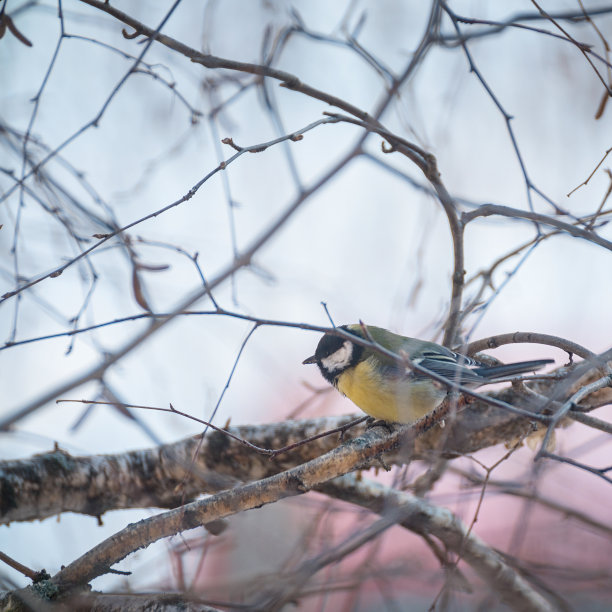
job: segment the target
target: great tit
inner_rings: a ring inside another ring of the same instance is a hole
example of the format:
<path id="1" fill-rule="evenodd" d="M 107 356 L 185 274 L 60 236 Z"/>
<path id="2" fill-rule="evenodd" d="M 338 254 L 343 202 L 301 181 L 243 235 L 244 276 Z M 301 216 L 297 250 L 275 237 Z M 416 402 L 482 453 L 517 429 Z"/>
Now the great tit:
<path id="1" fill-rule="evenodd" d="M 512 376 L 536 370 L 553 361 L 548 359 L 490 366 L 466 356 L 458 354 L 438 344 L 402 336 L 379 327 L 367 326 L 367 335 L 361 324 L 342 325 L 340 329 L 363 340 L 371 340 L 397 355 L 397 359 L 332 333 L 326 333 L 319 342 L 314 355 L 304 360 L 303 365 L 316 363 L 324 378 L 368 415 L 388 422 L 413 423 L 439 406 L 447 394 L 448 387 L 421 373 L 411 370 L 401 363 L 402 354 L 406 355 L 411 361 L 453 382 L 473 388 Z"/>

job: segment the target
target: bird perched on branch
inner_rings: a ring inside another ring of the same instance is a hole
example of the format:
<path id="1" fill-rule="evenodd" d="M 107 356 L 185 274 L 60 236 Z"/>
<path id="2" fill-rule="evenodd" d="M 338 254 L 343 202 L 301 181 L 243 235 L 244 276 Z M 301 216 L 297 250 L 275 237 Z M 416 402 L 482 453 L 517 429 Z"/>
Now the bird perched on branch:
<path id="1" fill-rule="evenodd" d="M 546 359 L 491 366 L 452 351 L 438 344 L 402 336 L 379 327 L 352 324 L 336 328 L 358 338 L 357 342 L 331 332 L 326 333 L 319 342 L 314 355 L 304 360 L 303 364 L 316 364 L 324 378 L 368 415 L 389 422 L 412 423 L 423 417 L 441 404 L 453 383 L 473 388 L 507 379 L 513 376 L 536 370 L 553 361 Z M 421 372 L 411 369 L 409 361 L 449 380 L 446 386 Z M 373 342 L 396 356 L 391 356 L 371 346 L 365 346 L 358 341 Z"/>

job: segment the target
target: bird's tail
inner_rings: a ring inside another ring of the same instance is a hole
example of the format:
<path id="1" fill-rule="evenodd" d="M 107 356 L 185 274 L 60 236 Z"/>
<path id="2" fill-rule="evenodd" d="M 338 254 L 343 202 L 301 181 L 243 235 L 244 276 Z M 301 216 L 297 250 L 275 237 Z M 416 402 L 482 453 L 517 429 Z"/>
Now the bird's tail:
<path id="1" fill-rule="evenodd" d="M 473 372 L 491 381 L 495 381 L 501 378 L 505 378 L 537 370 L 547 364 L 555 362 L 550 359 L 538 360 L 519 362 L 488 367 L 488 366 L 472 369 Z"/>

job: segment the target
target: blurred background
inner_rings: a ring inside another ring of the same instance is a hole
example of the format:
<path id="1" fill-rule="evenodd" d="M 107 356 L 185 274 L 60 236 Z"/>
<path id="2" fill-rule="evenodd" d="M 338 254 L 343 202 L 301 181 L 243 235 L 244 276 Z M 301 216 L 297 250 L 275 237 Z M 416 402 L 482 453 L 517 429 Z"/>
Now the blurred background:
<path id="1" fill-rule="evenodd" d="M 68 384 L 146 331 L 151 319 L 117 321 L 137 314 L 172 312 L 189 296 L 225 271 L 290 209 L 296 209 L 244 266 L 213 290 L 214 300 L 226 310 L 262 319 L 329 326 L 323 301 L 336 324 L 363 322 L 439 342 L 450 299 L 453 252 L 447 218 L 419 169 L 402 155 L 382 152 L 380 136 L 368 135 L 358 156 L 353 151 L 364 133 L 359 125 L 319 124 L 296 141 L 284 140 L 259 152 L 243 154 L 208 179 L 189 200 L 133 226 L 55 276 L 0 302 L 0 383 L 2 387 L 0 453 L 7 460 L 50 450 L 55 442 L 73 455 L 120 452 L 176 440 L 201 431 L 196 422 L 142 409 L 131 420 L 115 407 L 55 403 L 54 399 L 108 399 L 109 392 L 125 403 L 175 408 L 209 420 L 253 323 L 215 314 L 176 317 L 105 371 L 104 378 L 67 389 L 20 418 L 14 417 Z M 237 150 L 220 141 L 230 137 L 240 147 L 257 147 L 304 128 L 337 109 L 266 79 L 236 71 L 208 69 L 157 43 L 148 48 L 138 69 L 126 78 L 147 39 L 123 37 L 121 22 L 81 2 L 55 2 L 4 2 L 2 6 L 30 47 L 8 30 L 0 42 L 0 296 L 51 272 L 98 242 L 95 236 L 132 223 L 177 201 Z M 448 14 L 442 15 L 437 41 L 427 48 L 380 118 L 385 127 L 435 155 L 444 185 L 465 211 L 489 202 L 554 216 L 556 204 L 566 222 L 597 212 L 611 185 L 607 159 L 580 190 L 610 146 L 612 111 L 594 118 L 606 90 L 588 58 L 609 84 L 609 64 L 584 54 L 529 1 L 494 3 L 468 0 L 448 3 L 455 15 L 503 24 L 520 14 L 531 29 L 460 22 L 459 28 L 478 73 L 471 68 Z M 393 78 L 405 71 L 426 31 L 431 2 L 226 0 L 179 4 L 161 31 L 198 50 L 241 62 L 268 63 L 372 114 L 387 97 Z M 576 592 L 594 609 L 609 594 L 611 485 L 594 475 L 563 464 L 533 466 L 533 451 L 524 447 L 493 473 L 501 482 L 520 481 L 539 493 L 585 513 L 608 528 L 596 528 L 539 505 L 490 492 L 480 511 L 476 533 L 486 541 L 538 568 L 553 585 L 574 578 Z M 610 252 L 585 240 L 557 234 L 501 262 L 461 330 L 468 340 L 516 330 L 562 336 L 599 353 L 611 347 L 612 268 Z M 324 496 L 310 496 L 232 518 L 230 532 L 210 544 L 203 535 L 186 550 L 182 538 L 159 543 L 126 559 L 120 568 L 136 572 L 128 579 L 109 575 L 93 583 L 99 589 L 181 588 L 191 580 L 205 588 L 220 579 L 241 581 L 280 565 L 310 530 L 316 543 L 338 538 L 364 518 L 349 506 L 331 507 Z M 354 406 L 336 393 L 312 394 L 326 385 L 315 369 L 300 363 L 313 352 L 320 334 L 303 329 L 262 326 L 248 339 L 213 423 L 263 423 L 285 419 L 354 412 Z M 359 556 L 327 575 L 330 580 L 362 570 L 372 578 L 360 603 L 342 600 L 347 609 L 376 609 L 382 599 L 391 610 L 410 593 L 415 605 L 429 606 L 444 577 L 437 561 L 418 537 L 395 526 L 369 555 L 370 569 Z M 0 527 L 1 547 L 29 566 L 54 572 L 121 527 L 156 510 L 111 512 L 99 527 L 92 517 L 72 516 Z M 465 236 L 467 280 L 537 237 L 534 223 L 489 216 L 468 225 Z M 612 5 L 560 0 L 541 4 L 570 35 L 606 59 L 612 24 Z M 609 456 L 610 436 L 576 424 L 558 433 L 558 452 L 600 468 Z M 448 473 L 428 497 L 471 522 L 479 493 L 460 473 Z M 552 358 L 561 366 L 568 355 L 541 345 L 513 345 L 494 352 L 502 360 Z M 169 10 L 168 2 L 127 2 L 120 10 L 155 29 Z M 478 460 L 490 466 L 508 451 L 494 447 L 478 454 Z M 346 157 L 348 162 L 296 207 L 295 203 Z M 26 584 L 24 577 L 2 567 L 4 585 Z M 209 574 L 201 547 L 224 561 Z M 565 13 L 580 14 L 582 4 L 596 22 L 562 19 Z M 468 458 L 452 463 L 459 471 L 482 470 Z M 466 288 L 465 303 L 479 294 L 481 278 Z M 108 322 L 105 326 L 71 336 L 47 337 Z M 206 296 L 191 309 L 215 310 Z M 305 609 L 323 609 L 325 604 L 313 596 Z M 402 581 L 393 581 L 396 568 L 411 569 Z M 612 241 L 612 231 L 605 225 L 598 234 Z M 408 472 L 417 476 L 425 467 L 413 463 Z M 606 406 L 594 415 L 610 419 Z"/>

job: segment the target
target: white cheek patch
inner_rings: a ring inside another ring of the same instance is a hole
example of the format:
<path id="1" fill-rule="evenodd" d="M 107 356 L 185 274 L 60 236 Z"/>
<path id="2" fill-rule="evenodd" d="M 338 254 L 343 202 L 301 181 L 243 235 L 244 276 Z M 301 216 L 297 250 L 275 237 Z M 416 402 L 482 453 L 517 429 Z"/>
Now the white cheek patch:
<path id="1" fill-rule="evenodd" d="M 345 341 L 342 346 L 342 347 L 327 357 L 321 359 L 321 364 L 326 371 L 331 373 L 338 370 L 342 370 L 349 366 L 353 352 L 353 344 L 349 341 Z"/>

